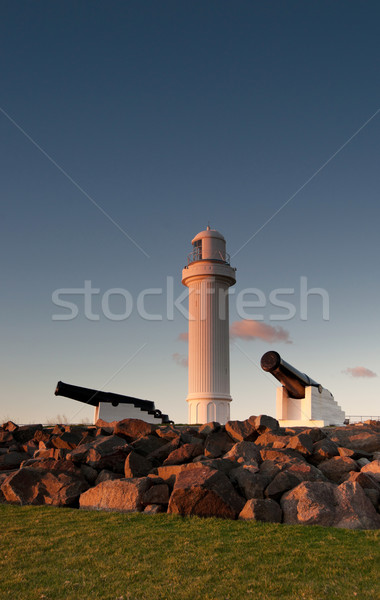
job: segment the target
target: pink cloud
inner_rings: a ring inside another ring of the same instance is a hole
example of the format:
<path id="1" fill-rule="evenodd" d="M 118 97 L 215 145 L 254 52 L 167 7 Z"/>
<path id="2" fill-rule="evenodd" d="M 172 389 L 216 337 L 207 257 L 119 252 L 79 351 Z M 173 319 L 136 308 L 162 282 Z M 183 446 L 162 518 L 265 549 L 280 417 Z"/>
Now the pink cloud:
<path id="1" fill-rule="evenodd" d="M 179 334 L 178 339 L 179 341 L 188 342 L 188 332 L 183 332 Z"/>
<path id="2" fill-rule="evenodd" d="M 290 333 L 279 326 L 273 326 L 253 320 L 243 320 L 239 321 L 236 321 L 231 324 L 230 331 L 231 338 L 240 338 L 244 340 L 252 340 L 259 339 L 268 342 L 278 342 L 293 343 L 289 338 Z"/>
<path id="3" fill-rule="evenodd" d="M 187 356 L 182 355 L 178 353 L 174 353 L 172 356 L 173 360 L 180 366 L 184 367 L 188 367 L 188 360 Z"/>
<path id="4" fill-rule="evenodd" d="M 359 366 L 355 367 L 348 367 L 346 370 L 342 371 L 344 373 L 356 378 L 360 377 L 364 377 L 368 378 L 377 377 L 377 374 L 369 369 L 366 368 L 362 366 Z"/>

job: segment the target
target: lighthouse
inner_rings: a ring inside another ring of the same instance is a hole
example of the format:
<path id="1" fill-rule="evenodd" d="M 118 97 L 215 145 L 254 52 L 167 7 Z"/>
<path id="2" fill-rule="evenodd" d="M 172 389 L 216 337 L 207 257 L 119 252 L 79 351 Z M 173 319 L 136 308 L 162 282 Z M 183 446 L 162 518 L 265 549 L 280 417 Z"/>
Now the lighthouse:
<path id="1" fill-rule="evenodd" d="M 189 423 L 193 424 L 214 421 L 224 424 L 230 419 L 230 403 L 232 399 L 230 394 L 229 349 L 229 325 L 228 288 L 236 283 L 235 269 L 230 266 L 230 259 L 226 251 L 226 240 L 218 230 L 208 228 L 197 234 L 192 241 L 193 250 L 188 256 L 188 263 L 182 271 L 182 283 L 189 288 L 188 369 L 188 393 Z"/>

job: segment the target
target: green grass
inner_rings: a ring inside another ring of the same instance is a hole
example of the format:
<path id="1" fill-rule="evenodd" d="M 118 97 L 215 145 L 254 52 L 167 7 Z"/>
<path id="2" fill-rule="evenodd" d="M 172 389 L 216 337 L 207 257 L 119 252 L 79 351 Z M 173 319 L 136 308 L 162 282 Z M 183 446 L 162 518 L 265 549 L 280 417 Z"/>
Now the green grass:
<path id="1" fill-rule="evenodd" d="M 298 600 L 354 600 L 378 600 L 380 596 L 379 568 L 380 560 L 380 531 L 354 531 L 315 527 L 287 526 L 215 519 L 183 518 L 166 515 L 123 514 L 45 507 L 0 505 L 0 599 L 25 600 L 101 600 L 194 600 L 243 600 L 251 598 L 255 600 L 287 599 Z"/>

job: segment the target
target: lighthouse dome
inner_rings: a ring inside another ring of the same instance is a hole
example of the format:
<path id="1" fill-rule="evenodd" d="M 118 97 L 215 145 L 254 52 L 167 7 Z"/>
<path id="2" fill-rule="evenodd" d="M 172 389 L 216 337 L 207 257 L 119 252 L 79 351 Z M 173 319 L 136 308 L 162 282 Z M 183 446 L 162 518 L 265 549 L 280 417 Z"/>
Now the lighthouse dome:
<path id="1" fill-rule="evenodd" d="M 200 232 L 192 239 L 193 250 L 189 257 L 189 263 L 204 260 L 210 260 L 229 264 L 229 257 L 226 252 L 226 242 L 224 236 L 218 231 L 207 226 L 207 229 Z"/>

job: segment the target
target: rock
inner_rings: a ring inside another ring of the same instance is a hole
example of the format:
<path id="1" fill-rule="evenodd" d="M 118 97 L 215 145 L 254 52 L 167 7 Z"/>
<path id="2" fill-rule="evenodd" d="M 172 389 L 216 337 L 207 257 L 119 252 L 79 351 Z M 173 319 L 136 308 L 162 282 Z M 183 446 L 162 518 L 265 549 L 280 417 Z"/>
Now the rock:
<path id="1" fill-rule="evenodd" d="M 142 500 L 143 495 L 151 485 L 149 478 L 143 477 L 144 478 L 109 480 L 101 482 L 96 486 L 81 494 L 79 501 L 80 507 L 88 509 L 127 512 L 131 512 L 142 511 L 144 506 Z"/>
<path id="2" fill-rule="evenodd" d="M 148 505 L 154 504 L 159 505 L 167 505 L 169 501 L 169 488 L 167 484 L 162 483 L 162 484 L 153 485 L 143 494 L 142 499 L 142 503 Z"/>
<path id="3" fill-rule="evenodd" d="M 317 465 L 322 462 L 329 459 L 339 455 L 338 449 L 338 445 L 327 437 L 313 444 L 312 456 L 308 459 L 312 464 Z"/>
<path id="4" fill-rule="evenodd" d="M 1 486 L 1 490 L 7 502 L 23 505 L 28 504 L 35 504 L 39 505 L 43 504 L 59 506 L 76 506 L 78 501 L 79 495 L 87 490 L 89 486 L 83 477 L 71 473 L 59 471 L 53 472 L 27 467 L 17 471 L 6 479 Z"/>
<path id="5" fill-rule="evenodd" d="M 313 443 L 314 443 L 321 440 L 326 438 L 327 437 L 325 432 L 320 428 L 316 427 L 310 427 L 312 428 L 307 428 L 302 430 L 300 433 L 307 435 L 312 439 Z"/>
<path id="6" fill-rule="evenodd" d="M 180 447 L 180 435 L 175 436 L 177 437 L 171 439 L 171 440 L 150 453 L 147 457 L 154 465 L 162 463 L 170 454 L 172 452 Z"/>
<path id="7" fill-rule="evenodd" d="M 227 459 L 223 458 L 209 459 L 204 456 L 199 456 L 194 459 L 193 463 L 200 462 L 203 466 L 207 466 L 213 469 L 219 470 L 228 475 L 230 471 L 238 467 L 240 463 Z"/>
<path id="8" fill-rule="evenodd" d="M 284 462 L 289 462 L 289 460 L 294 459 L 303 461 L 304 457 L 297 451 L 293 449 L 287 449 L 289 448 L 281 449 L 273 449 L 275 448 L 269 449 L 264 448 L 260 450 L 260 454 L 262 461 L 273 460 L 281 460 Z"/>
<path id="9" fill-rule="evenodd" d="M 294 488 L 300 483 L 300 479 L 293 473 L 287 470 L 285 470 L 278 473 L 275 477 L 270 483 L 265 490 L 265 496 L 274 500 L 279 500 L 285 492 Z"/>
<path id="10" fill-rule="evenodd" d="M 203 467 L 203 463 L 199 462 L 197 463 L 189 463 L 181 465 L 169 465 L 158 467 L 157 472 L 158 476 L 165 482 L 172 486 L 174 485 L 176 478 L 181 471 L 195 469 Z"/>
<path id="11" fill-rule="evenodd" d="M 219 431 L 213 432 L 207 435 L 205 442 L 205 446 L 204 453 L 206 457 L 212 458 L 216 458 L 220 457 L 230 450 L 234 444 L 233 441 L 226 431 L 221 430 Z"/>
<path id="12" fill-rule="evenodd" d="M 114 435 L 108 436 L 94 438 L 92 443 L 77 447 L 76 449 L 67 454 L 66 458 L 78 462 L 84 462 L 99 471 L 103 469 L 108 469 L 123 473 L 125 460 L 131 449 L 126 443 L 124 439 Z"/>
<path id="13" fill-rule="evenodd" d="M 105 481 L 120 479 L 124 478 L 122 474 L 111 471 L 104 469 L 99 473 L 95 481 L 95 485 L 97 485 L 102 482 Z"/>
<path id="14" fill-rule="evenodd" d="M 146 506 L 143 512 L 146 514 L 157 514 L 165 512 L 165 506 L 157 504 L 152 504 Z"/>
<path id="15" fill-rule="evenodd" d="M 292 490 L 284 494 L 281 500 L 281 504 L 283 511 L 283 523 L 294 524 L 319 525 L 353 529 L 373 529 L 380 528 L 380 517 L 358 482 L 347 481 L 338 486 L 332 483 L 316 482 L 303 482 Z"/>
<path id="16" fill-rule="evenodd" d="M 301 434 L 291 437 L 287 445 L 287 448 L 296 450 L 298 452 L 302 455 L 306 457 L 310 456 L 313 452 L 313 441 L 311 436 L 302 432 Z"/>
<path id="17" fill-rule="evenodd" d="M 0 431 L 0 447 L 8 447 L 12 444 L 13 444 L 15 440 L 13 436 L 12 432 L 11 432 L 4 430 L 5 431 Z"/>
<path id="18" fill-rule="evenodd" d="M 114 431 L 115 427 L 118 422 L 118 421 L 114 420 L 116 421 L 109 422 L 102 419 L 98 419 L 95 424 L 95 428 L 100 429 L 98 428 L 112 429 L 112 434 Z"/>
<path id="19" fill-rule="evenodd" d="M 0 456 L 0 471 L 16 469 L 16 468 L 20 467 L 21 463 L 29 458 L 28 454 L 24 452 L 17 452 L 9 452 Z"/>
<path id="20" fill-rule="evenodd" d="M 347 448 L 340 447 L 336 448 L 338 449 L 339 456 L 343 457 L 347 457 L 355 459 L 355 455 L 356 455 L 355 451 Z"/>
<path id="21" fill-rule="evenodd" d="M 153 466 L 151 462 L 144 457 L 140 455 L 137 452 L 133 451 L 128 454 L 128 455 L 125 461 L 124 470 L 124 474 L 126 478 L 134 478 L 145 477 L 152 470 Z"/>
<path id="22" fill-rule="evenodd" d="M 15 430 L 13 432 L 14 439 L 19 443 L 22 444 L 32 439 L 37 431 L 43 429 L 42 424 L 35 424 L 31 425 L 26 425 L 20 426 Z"/>
<path id="23" fill-rule="evenodd" d="M 265 490 L 265 496 L 270 497 L 277 501 L 280 500 L 283 493 L 295 487 L 303 481 L 326 481 L 325 477 L 319 469 L 305 462 L 298 461 L 294 461 L 291 463 L 282 466 L 286 467 L 276 474 Z"/>
<path id="24" fill-rule="evenodd" d="M 39 448 L 38 443 L 33 439 L 29 441 L 22 445 L 22 451 L 25 452 L 31 457 L 33 456 L 35 452 L 37 452 Z"/>
<path id="25" fill-rule="evenodd" d="M 278 503 L 270 499 L 249 499 L 246 503 L 239 515 L 239 519 L 248 520 L 254 520 L 258 521 L 280 523 L 282 519 L 282 510 Z"/>
<path id="26" fill-rule="evenodd" d="M 184 444 L 184 445 L 172 451 L 169 455 L 165 460 L 163 464 L 166 465 L 177 464 L 181 464 L 190 462 L 196 457 L 204 453 L 201 445 L 197 444 Z"/>
<path id="27" fill-rule="evenodd" d="M 180 436 L 181 430 L 173 425 L 171 424 L 172 425 L 159 426 L 155 431 L 155 435 L 163 439 L 168 442 L 169 442 L 174 439 L 176 439 Z"/>
<path id="28" fill-rule="evenodd" d="M 361 472 L 371 476 L 373 478 L 380 483 L 380 459 L 376 459 L 371 462 L 370 463 L 365 465 L 361 468 Z"/>
<path id="29" fill-rule="evenodd" d="M 254 441 L 258 436 L 254 426 L 249 420 L 241 421 L 236 420 L 234 421 L 228 421 L 225 426 L 225 430 L 229 435 L 235 442 Z"/>
<path id="30" fill-rule="evenodd" d="M 81 464 L 80 466 L 80 470 L 82 474 L 86 480 L 90 485 L 94 485 L 98 477 L 98 473 L 97 470 L 85 464 Z"/>
<path id="31" fill-rule="evenodd" d="M 336 502 L 334 492 L 336 485 L 332 483 L 324 482 L 302 482 L 295 488 L 285 493 L 281 499 L 281 505 L 283 512 L 283 522 L 287 524 L 319 525 L 328 526 L 333 526 L 336 520 Z"/>
<path id="32" fill-rule="evenodd" d="M 71 450 L 77 447 L 81 441 L 83 435 L 79 432 L 65 432 L 58 436 L 53 436 L 51 439 L 51 443 L 54 448 Z"/>
<path id="33" fill-rule="evenodd" d="M 219 423 L 215 422 L 211 422 L 204 424 L 199 427 L 199 433 L 202 435 L 207 435 L 214 432 L 218 431 L 221 429 L 221 425 Z"/>
<path id="34" fill-rule="evenodd" d="M 371 502 L 375 509 L 379 512 L 380 512 L 380 491 L 370 488 L 363 488 L 363 490 L 368 498 Z"/>
<path id="35" fill-rule="evenodd" d="M 254 463 L 258 464 L 261 460 L 260 452 L 259 448 L 251 442 L 243 441 L 237 443 L 225 454 L 223 458 L 241 463 Z"/>
<path id="36" fill-rule="evenodd" d="M 369 498 L 367 497 L 359 483 L 347 481 L 338 486 L 335 492 L 335 496 L 338 503 L 338 507 L 336 513 L 336 520 L 334 524 L 335 527 L 353 529 L 376 529 L 380 528 L 380 516 L 376 511 Z"/>
<path id="37" fill-rule="evenodd" d="M 277 420 L 267 415 L 262 415 L 255 417 L 251 417 L 248 419 L 253 425 L 257 432 L 261 433 L 270 432 L 276 432 L 279 428 L 279 424 Z"/>
<path id="38" fill-rule="evenodd" d="M 359 469 L 356 462 L 352 459 L 348 457 L 343 457 L 337 456 L 323 462 L 318 465 L 319 470 L 331 481 L 337 483 L 341 483 L 347 478 L 348 474 L 352 471 L 358 471 Z"/>
<path id="39" fill-rule="evenodd" d="M 357 460 L 356 458 L 357 465 L 361 468 L 366 465 L 370 463 L 371 461 L 367 458 L 358 458 Z"/>
<path id="40" fill-rule="evenodd" d="M 62 459 L 66 457 L 68 453 L 68 451 L 63 449 L 49 448 L 50 449 L 41 449 L 34 452 L 33 458 L 39 459 L 46 458 L 53 458 L 56 460 Z"/>
<path id="41" fill-rule="evenodd" d="M 124 419 L 124 420 L 117 422 L 114 428 L 114 433 L 119 436 L 125 438 L 129 443 L 141 437 L 147 436 L 151 434 L 156 430 L 157 426 L 153 424 L 147 423 L 139 419 Z"/>
<path id="42" fill-rule="evenodd" d="M 235 491 L 227 476 L 218 471 L 203 466 L 199 468 L 183 471 L 178 474 L 174 486 L 170 499 L 168 509 L 168 513 L 184 515 L 196 515 L 204 517 L 236 518 L 241 511 L 244 505 L 244 501 Z"/>
<path id="43" fill-rule="evenodd" d="M 380 492 L 380 482 L 373 478 L 370 473 L 366 473 L 362 471 L 358 472 L 350 472 L 347 477 L 346 481 L 356 482 L 360 484 L 363 489 L 372 489 L 376 490 Z"/>
<path id="44" fill-rule="evenodd" d="M 143 436 L 131 443 L 131 448 L 138 452 L 140 454 L 146 457 L 150 456 L 154 452 L 163 447 L 166 443 L 164 439 L 156 436 L 150 435 L 146 435 L 148 436 Z"/>
<path id="45" fill-rule="evenodd" d="M 260 499 L 264 499 L 264 490 L 267 483 L 265 479 L 255 468 L 241 466 L 229 472 L 229 478 L 237 487 L 242 497 L 248 500 L 253 498 Z"/>
<path id="46" fill-rule="evenodd" d="M 380 450 L 380 432 L 365 426 L 359 428 L 354 426 L 348 426 L 344 427 L 338 427 L 334 428 L 328 433 L 329 437 L 332 441 L 336 442 L 338 446 L 342 446 L 357 451 L 362 451 L 370 453 L 373 453 Z"/>
<path id="47" fill-rule="evenodd" d="M 285 448 L 290 440 L 290 436 L 286 436 L 278 433 L 273 433 L 268 431 L 258 436 L 254 443 L 258 446 L 269 448 L 275 447 L 278 448 Z"/>
<path id="48" fill-rule="evenodd" d="M 8 421 L 2 425 L 2 429 L 10 432 L 14 431 L 18 429 L 18 425 L 11 421 Z"/>

